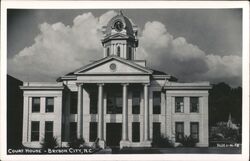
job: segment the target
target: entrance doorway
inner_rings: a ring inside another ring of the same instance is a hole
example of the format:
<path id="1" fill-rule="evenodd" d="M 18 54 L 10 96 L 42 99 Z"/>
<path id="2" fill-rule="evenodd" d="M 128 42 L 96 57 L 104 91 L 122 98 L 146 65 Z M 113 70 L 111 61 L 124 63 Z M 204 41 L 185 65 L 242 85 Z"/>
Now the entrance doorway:
<path id="1" fill-rule="evenodd" d="M 106 142 L 107 146 L 112 146 L 110 147 L 119 146 L 120 140 L 121 142 L 122 130 L 122 123 L 107 123 L 106 126 Z"/>

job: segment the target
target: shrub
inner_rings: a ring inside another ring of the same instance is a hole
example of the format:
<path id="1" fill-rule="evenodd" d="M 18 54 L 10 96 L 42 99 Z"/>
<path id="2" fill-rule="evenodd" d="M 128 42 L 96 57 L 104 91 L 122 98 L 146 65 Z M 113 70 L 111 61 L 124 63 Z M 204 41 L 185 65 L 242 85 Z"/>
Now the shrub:
<path id="1" fill-rule="evenodd" d="M 170 147 L 174 147 L 174 145 L 172 141 L 167 137 L 165 137 L 161 135 L 157 137 L 154 137 L 153 139 L 152 146 L 154 147 L 165 148 Z"/>
<path id="2" fill-rule="evenodd" d="M 85 146 L 85 140 L 82 138 L 77 138 L 68 143 L 68 146 L 72 148 L 79 148 Z"/>
<path id="3" fill-rule="evenodd" d="M 198 140 L 194 139 L 191 135 L 189 136 L 184 135 L 186 136 L 182 137 L 184 138 L 180 140 L 180 143 L 185 147 L 194 147 L 196 145 L 197 141 Z"/>
<path id="4" fill-rule="evenodd" d="M 227 127 L 228 126 L 224 123 L 225 124 L 219 123 L 218 123 L 216 127 L 213 128 L 213 130 L 211 130 L 210 135 L 210 141 L 229 141 L 234 142 L 241 143 L 241 137 L 240 130 L 238 129 L 234 129 Z M 218 137 L 218 135 L 224 136 L 222 137 Z"/>
<path id="5" fill-rule="evenodd" d="M 95 149 L 96 150 L 101 149 L 101 148 L 99 144 L 99 139 L 98 137 L 92 145 L 91 148 Z"/>
<path id="6" fill-rule="evenodd" d="M 57 138 L 55 137 L 49 137 L 47 138 L 43 138 L 43 140 L 41 144 L 43 149 L 54 148 L 58 147 L 58 145 Z"/>

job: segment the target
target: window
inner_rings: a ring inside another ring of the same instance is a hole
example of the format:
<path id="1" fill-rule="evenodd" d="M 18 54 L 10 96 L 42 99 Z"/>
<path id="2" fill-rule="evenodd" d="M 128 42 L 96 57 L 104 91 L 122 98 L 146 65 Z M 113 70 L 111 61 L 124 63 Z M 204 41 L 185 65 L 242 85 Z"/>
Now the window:
<path id="1" fill-rule="evenodd" d="M 138 91 L 134 91 L 132 95 L 132 114 L 140 114 L 140 92 Z"/>
<path id="2" fill-rule="evenodd" d="M 179 112 L 183 113 L 184 111 L 184 98 L 182 97 L 176 97 L 175 100 L 175 112 Z"/>
<path id="3" fill-rule="evenodd" d="M 106 52 L 107 56 L 107 58 L 110 54 L 110 49 L 111 48 L 107 47 L 107 52 L 106 50 L 107 54 Z"/>
<path id="4" fill-rule="evenodd" d="M 45 121 L 45 140 L 47 140 L 53 138 L 53 121 Z"/>
<path id="5" fill-rule="evenodd" d="M 184 135 L 184 122 L 176 122 L 175 125 L 175 133 L 176 137 L 175 135 L 176 139 L 176 142 L 179 142 L 183 139 Z"/>
<path id="6" fill-rule="evenodd" d="M 159 137 L 160 139 L 161 133 L 161 123 L 157 122 L 153 122 L 153 139 L 156 139 L 156 141 Z"/>
<path id="7" fill-rule="evenodd" d="M 97 105 L 98 101 L 98 95 L 96 91 L 90 91 L 90 96 L 89 94 L 90 100 L 90 114 L 97 114 L 97 109 L 98 103 Z"/>
<path id="8" fill-rule="evenodd" d="M 161 92 L 157 91 L 154 91 L 153 94 L 153 114 L 161 114 Z"/>
<path id="9" fill-rule="evenodd" d="M 70 122 L 70 139 L 71 141 L 77 139 L 77 122 Z"/>
<path id="10" fill-rule="evenodd" d="M 32 112 L 40 112 L 40 98 L 38 97 L 33 97 L 32 100 Z"/>
<path id="11" fill-rule="evenodd" d="M 70 114 L 77 114 L 77 102 L 78 100 L 77 96 L 77 92 L 71 92 L 70 101 Z"/>
<path id="12" fill-rule="evenodd" d="M 198 143 L 199 139 L 199 123 L 197 122 L 191 122 L 190 125 L 190 129 L 191 137 L 194 138 Z"/>
<path id="13" fill-rule="evenodd" d="M 46 100 L 46 112 L 54 112 L 54 98 L 52 97 L 47 97 Z"/>
<path id="14" fill-rule="evenodd" d="M 89 134 L 89 140 L 90 142 L 94 142 L 97 138 L 97 122 L 90 122 L 90 126 L 89 131 L 90 129 Z"/>
<path id="15" fill-rule="evenodd" d="M 107 114 L 122 114 L 122 92 L 120 91 L 110 91 L 107 95 Z"/>
<path id="16" fill-rule="evenodd" d="M 39 130 L 40 132 L 39 127 L 40 129 L 39 121 L 32 121 L 31 124 L 31 141 L 39 141 Z"/>
<path id="17" fill-rule="evenodd" d="M 132 60 L 132 49 L 133 48 L 129 47 L 128 56 L 128 60 Z"/>
<path id="18" fill-rule="evenodd" d="M 140 140 L 140 122 L 132 122 L 132 142 L 139 142 Z"/>
<path id="19" fill-rule="evenodd" d="M 117 49 L 117 56 L 121 57 L 120 56 L 120 46 L 118 46 Z"/>
<path id="20" fill-rule="evenodd" d="M 190 97 L 190 112 L 199 112 L 199 97 Z"/>

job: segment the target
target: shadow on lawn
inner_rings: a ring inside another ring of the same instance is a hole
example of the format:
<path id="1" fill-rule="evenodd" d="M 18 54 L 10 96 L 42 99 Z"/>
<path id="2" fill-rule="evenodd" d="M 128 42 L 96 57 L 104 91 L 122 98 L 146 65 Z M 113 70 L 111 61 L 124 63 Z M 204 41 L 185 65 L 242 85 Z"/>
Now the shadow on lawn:
<path id="1" fill-rule="evenodd" d="M 226 148 L 208 147 L 204 147 L 196 148 L 198 147 L 193 148 L 180 147 L 176 148 L 124 148 L 120 150 L 119 148 L 112 148 L 112 154 L 241 154 L 241 148 Z"/>

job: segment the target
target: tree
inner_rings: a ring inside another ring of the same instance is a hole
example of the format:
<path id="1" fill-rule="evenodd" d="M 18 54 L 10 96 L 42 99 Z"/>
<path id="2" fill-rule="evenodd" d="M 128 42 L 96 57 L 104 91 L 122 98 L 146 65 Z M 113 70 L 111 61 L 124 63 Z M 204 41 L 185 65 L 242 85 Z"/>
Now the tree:
<path id="1" fill-rule="evenodd" d="M 234 122 L 237 123 L 241 124 L 242 116 L 242 88 L 240 87 L 236 88 L 232 88 L 227 84 L 223 82 L 222 83 L 214 84 L 209 92 L 209 122 L 210 126 L 214 126 L 218 122 L 222 122 L 220 121 L 226 122 L 228 119 L 229 113 L 231 113 Z"/>

